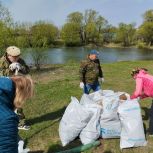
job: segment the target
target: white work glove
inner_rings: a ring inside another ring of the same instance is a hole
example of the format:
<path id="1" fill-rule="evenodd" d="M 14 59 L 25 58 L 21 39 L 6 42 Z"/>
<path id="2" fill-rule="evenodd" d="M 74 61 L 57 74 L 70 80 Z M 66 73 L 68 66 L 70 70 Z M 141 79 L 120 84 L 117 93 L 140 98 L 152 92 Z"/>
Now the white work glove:
<path id="1" fill-rule="evenodd" d="M 28 148 L 24 149 L 23 146 L 24 148 L 24 141 L 22 140 L 21 139 L 18 143 L 18 153 L 27 153 L 31 150 Z"/>
<path id="2" fill-rule="evenodd" d="M 104 78 L 98 78 L 98 80 L 100 83 L 104 82 Z"/>
<path id="3" fill-rule="evenodd" d="M 20 64 L 16 62 L 15 62 L 11 64 L 10 65 L 9 67 L 11 71 L 16 70 L 18 71 L 21 70 L 21 64 Z"/>
<path id="4" fill-rule="evenodd" d="M 82 82 L 80 82 L 80 88 L 84 89 L 82 88 L 84 88 L 84 83 Z"/>

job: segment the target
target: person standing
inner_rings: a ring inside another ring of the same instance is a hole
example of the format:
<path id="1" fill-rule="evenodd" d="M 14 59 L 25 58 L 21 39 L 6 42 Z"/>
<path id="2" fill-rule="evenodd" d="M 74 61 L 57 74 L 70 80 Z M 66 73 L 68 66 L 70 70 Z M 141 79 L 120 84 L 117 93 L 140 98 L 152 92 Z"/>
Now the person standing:
<path id="1" fill-rule="evenodd" d="M 136 68 L 138 69 L 134 69 L 131 73 L 131 77 L 132 76 L 136 83 L 136 88 L 134 92 L 131 96 L 131 99 L 138 98 L 143 99 L 149 97 L 153 98 L 153 76 L 149 74 L 148 75 L 148 70 L 144 68 Z M 149 126 L 148 133 L 149 131 L 149 136 L 153 136 L 153 101 L 152 99 L 152 104 L 150 110 L 150 117 Z"/>
<path id="2" fill-rule="evenodd" d="M 8 77 L 15 75 L 24 75 L 28 74 L 30 70 L 28 66 L 26 64 L 24 60 L 20 57 L 21 53 L 20 49 L 18 47 L 14 46 L 11 46 L 7 48 L 5 53 L 3 57 L 1 58 L 0 63 L 0 72 L 1 76 L 10 76 Z M 23 109 L 22 108 L 18 108 L 16 111 L 16 112 L 18 115 L 20 119 L 19 126 L 18 128 L 21 129 L 25 130 L 29 130 L 30 127 L 25 124 L 25 116 L 23 112 Z"/>
<path id="3" fill-rule="evenodd" d="M 92 88 L 93 91 L 97 91 L 101 89 L 100 84 L 100 83 L 104 82 L 103 72 L 101 68 L 99 59 L 98 58 L 98 52 L 95 50 L 91 50 L 86 60 L 82 61 L 80 67 L 79 74 L 80 72 L 80 88 L 83 88 L 83 90 L 85 94 L 89 94 Z"/>
<path id="4" fill-rule="evenodd" d="M 22 108 L 23 105 L 25 100 L 33 96 L 33 83 L 30 77 L 22 76 L 14 76 L 14 77 L 7 78 L 9 77 L 0 77 L 0 153 L 18 153 L 18 125 L 19 119 L 17 115 L 14 111 L 17 108 Z"/>

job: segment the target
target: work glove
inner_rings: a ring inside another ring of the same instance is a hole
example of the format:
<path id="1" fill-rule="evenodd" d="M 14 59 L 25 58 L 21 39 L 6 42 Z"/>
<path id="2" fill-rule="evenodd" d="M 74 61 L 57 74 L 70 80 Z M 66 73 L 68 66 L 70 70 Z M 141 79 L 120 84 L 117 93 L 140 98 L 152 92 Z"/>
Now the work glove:
<path id="1" fill-rule="evenodd" d="M 80 82 L 80 88 L 84 89 L 82 88 L 84 88 L 84 83 L 82 82 Z"/>
<path id="2" fill-rule="evenodd" d="M 104 82 L 104 78 L 98 78 L 99 83 L 100 83 Z"/>
<path id="3" fill-rule="evenodd" d="M 23 146 L 24 148 L 24 141 L 22 140 L 21 139 L 18 143 L 18 153 L 27 153 L 31 150 L 28 148 L 24 149 Z"/>
<path id="4" fill-rule="evenodd" d="M 18 71 L 21 70 L 21 64 L 17 62 L 15 62 L 11 64 L 10 65 L 9 67 L 11 71 L 16 70 Z"/>

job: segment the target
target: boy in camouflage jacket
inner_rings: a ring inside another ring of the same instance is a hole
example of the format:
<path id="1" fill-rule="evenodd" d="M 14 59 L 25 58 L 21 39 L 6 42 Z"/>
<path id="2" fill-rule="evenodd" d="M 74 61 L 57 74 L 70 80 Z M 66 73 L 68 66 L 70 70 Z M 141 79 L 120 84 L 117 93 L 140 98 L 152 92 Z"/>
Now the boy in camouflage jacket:
<path id="1" fill-rule="evenodd" d="M 83 88 L 85 94 L 89 94 L 90 90 L 92 89 L 93 91 L 97 91 L 101 89 L 99 82 L 103 82 L 104 80 L 103 76 L 103 72 L 101 68 L 99 59 L 98 58 L 98 52 L 95 50 L 91 50 L 90 54 L 89 54 L 87 59 L 81 62 L 80 71 L 79 69 L 80 75 L 80 87 Z"/>

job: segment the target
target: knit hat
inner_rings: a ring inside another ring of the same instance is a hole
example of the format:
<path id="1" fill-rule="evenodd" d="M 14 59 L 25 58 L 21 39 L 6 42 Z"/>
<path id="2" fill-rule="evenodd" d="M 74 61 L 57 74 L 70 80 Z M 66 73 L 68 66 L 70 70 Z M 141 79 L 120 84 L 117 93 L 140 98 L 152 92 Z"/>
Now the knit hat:
<path id="1" fill-rule="evenodd" d="M 7 48 L 6 51 L 8 55 L 15 56 L 19 56 L 21 54 L 20 49 L 15 46 L 11 46 Z"/>

